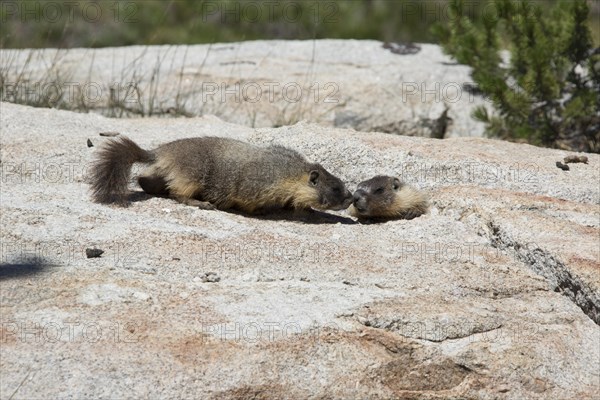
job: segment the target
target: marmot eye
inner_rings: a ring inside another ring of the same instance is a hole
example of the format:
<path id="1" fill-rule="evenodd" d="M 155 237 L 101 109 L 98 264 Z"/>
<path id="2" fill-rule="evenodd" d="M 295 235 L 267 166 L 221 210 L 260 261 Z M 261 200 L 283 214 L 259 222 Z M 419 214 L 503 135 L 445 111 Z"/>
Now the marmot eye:
<path id="1" fill-rule="evenodd" d="M 374 194 L 382 194 L 384 192 L 384 188 L 379 188 L 375 190 Z"/>
<path id="2" fill-rule="evenodd" d="M 334 187 L 333 189 L 333 193 L 335 194 L 339 194 L 341 193 L 341 189 L 338 187 Z"/>

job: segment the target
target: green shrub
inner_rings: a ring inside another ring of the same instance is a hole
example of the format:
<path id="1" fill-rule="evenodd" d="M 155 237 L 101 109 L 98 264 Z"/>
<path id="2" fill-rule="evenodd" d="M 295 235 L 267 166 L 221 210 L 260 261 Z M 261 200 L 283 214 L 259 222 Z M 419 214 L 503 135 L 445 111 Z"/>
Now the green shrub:
<path id="1" fill-rule="evenodd" d="M 501 0 L 490 1 L 484 11 L 479 17 L 468 14 L 463 0 L 451 0 L 449 8 L 451 14 L 447 24 L 435 26 L 435 33 L 446 52 L 454 57 L 457 61 L 473 68 L 472 77 L 478 88 L 493 103 L 494 111 L 490 111 L 484 106 L 479 107 L 473 112 L 473 117 L 486 123 L 487 130 L 489 135 L 510 140 L 525 140 L 533 144 L 579 151 L 600 152 L 600 51 L 594 50 L 590 31 L 587 25 L 589 8 L 585 0 L 561 1 L 545 11 L 539 4 L 527 1 Z M 508 50 L 504 58 L 501 49 Z"/>

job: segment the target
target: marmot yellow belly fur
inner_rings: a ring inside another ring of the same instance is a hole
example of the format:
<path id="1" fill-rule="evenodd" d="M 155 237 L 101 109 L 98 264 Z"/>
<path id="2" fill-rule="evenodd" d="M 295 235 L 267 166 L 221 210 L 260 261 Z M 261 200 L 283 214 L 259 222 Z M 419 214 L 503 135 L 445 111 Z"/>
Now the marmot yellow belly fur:
<path id="1" fill-rule="evenodd" d="M 425 194 L 413 187 L 401 182 L 398 178 L 389 176 L 376 176 L 359 184 L 353 196 L 353 204 L 350 208 L 350 214 L 360 219 L 411 219 L 426 213 L 428 209 L 428 200 Z"/>
<path id="2" fill-rule="evenodd" d="M 138 178 L 138 183 L 147 194 L 170 197 L 180 202 L 206 209 L 237 209 L 248 213 L 277 208 L 313 209 L 323 210 L 327 209 L 338 210 L 347 208 L 352 203 L 352 195 L 341 181 L 318 164 L 309 162 L 296 151 L 280 146 L 260 147 L 237 140 L 217 137 L 205 137 L 182 139 L 164 144 L 151 151 L 144 150 L 125 136 L 108 141 L 99 151 L 91 173 L 92 200 L 101 203 L 117 203 L 124 206 L 127 202 L 129 176 L 133 163 L 145 163 L 147 167 Z"/>

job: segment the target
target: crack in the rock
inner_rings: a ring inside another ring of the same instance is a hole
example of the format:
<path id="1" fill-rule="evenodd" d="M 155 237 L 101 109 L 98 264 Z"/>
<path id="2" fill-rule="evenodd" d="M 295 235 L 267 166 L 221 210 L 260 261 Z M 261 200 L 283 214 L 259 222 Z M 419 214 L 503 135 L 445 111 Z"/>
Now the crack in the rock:
<path id="1" fill-rule="evenodd" d="M 600 326 L 600 296 L 596 293 L 578 277 L 573 275 L 568 269 L 566 265 L 547 251 L 537 246 L 524 245 L 516 241 L 512 238 L 497 225 L 493 221 L 489 221 L 487 225 L 490 230 L 490 235 L 491 245 L 496 248 L 503 249 L 507 248 L 513 250 L 518 260 L 529 266 L 532 270 L 546 279 L 553 290 L 564 295 L 580 308 L 584 313 Z"/>
<path id="2" fill-rule="evenodd" d="M 421 340 L 433 343 L 443 343 L 450 340 L 459 340 L 469 338 L 473 337 L 472 336 L 480 334 L 485 335 L 502 329 L 504 325 L 499 325 L 488 329 L 484 328 L 480 329 L 475 329 L 467 334 L 463 335 L 455 336 L 449 336 L 445 338 L 434 339 L 426 338 L 416 338 L 405 336 L 408 338 Z"/>
<path id="3" fill-rule="evenodd" d="M 399 318 L 395 318 L 385 321 L 377 318 L 371 319 L 362 317 L 357 320 L 362 325 L 376 329 L 381 329 L 389 332 L 393 332 L 408 339 L 422 340 L 427 342 L 436 343 L 441 343 L 447 340 L 455 340 L 467 338 L 477 334 L 486 334 L 500 329 L 503 327 L 502 323 L 494 323 L 492 327 L 476 325 L 464 327 L 464 324 L 458 322 L 454 325 L 450 325 L 450 329 L 444 329 L 442 325 L 435 323 L 427 329 L 426 323 L 417 323 Z"/>

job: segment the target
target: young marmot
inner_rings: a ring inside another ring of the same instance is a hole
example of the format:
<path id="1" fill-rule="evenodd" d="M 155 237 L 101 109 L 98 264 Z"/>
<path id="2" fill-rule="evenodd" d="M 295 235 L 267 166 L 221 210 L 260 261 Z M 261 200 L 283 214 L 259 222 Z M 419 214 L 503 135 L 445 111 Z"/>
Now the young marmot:
<path id="1" fill-rule="evenodd" d="M 128 183 L 132 165 L 136 163 L 145 163 L 147 167 L 138 178 L 138 183 L 147 194 L 170 197 L 180 202 L 204 209 L 235 209 L 250 213 L 276 208 L 339 210 L 347 208 L 352 203 L 352 195 L 341 181 L 318 164 L 308 162 L 297 152 L 281 146 L 259 147 L 238 140 L 216 137 L 205 137 L 182 139 L 164 144 L 153 150 L 147 152 L 125 136 L 110 141 L 100 149 L 91 174 L 91 184 L 94 201 L 101 203 L 117 203 L 123 205 L 127 204 Z"/>
<path id="2" fill-rule="evenodd" d="M 349 208 L 350 214 L 360 219 L 393 219 L 398 218 L 407 219 L 411 219 L 426 213 L 428 208 L 428 200 L 425 194 L 411 186 L 403 183 L 397 177 L 383 176 L 376 176 L 359 184 L 353 196 L 353 205 Z"/>

